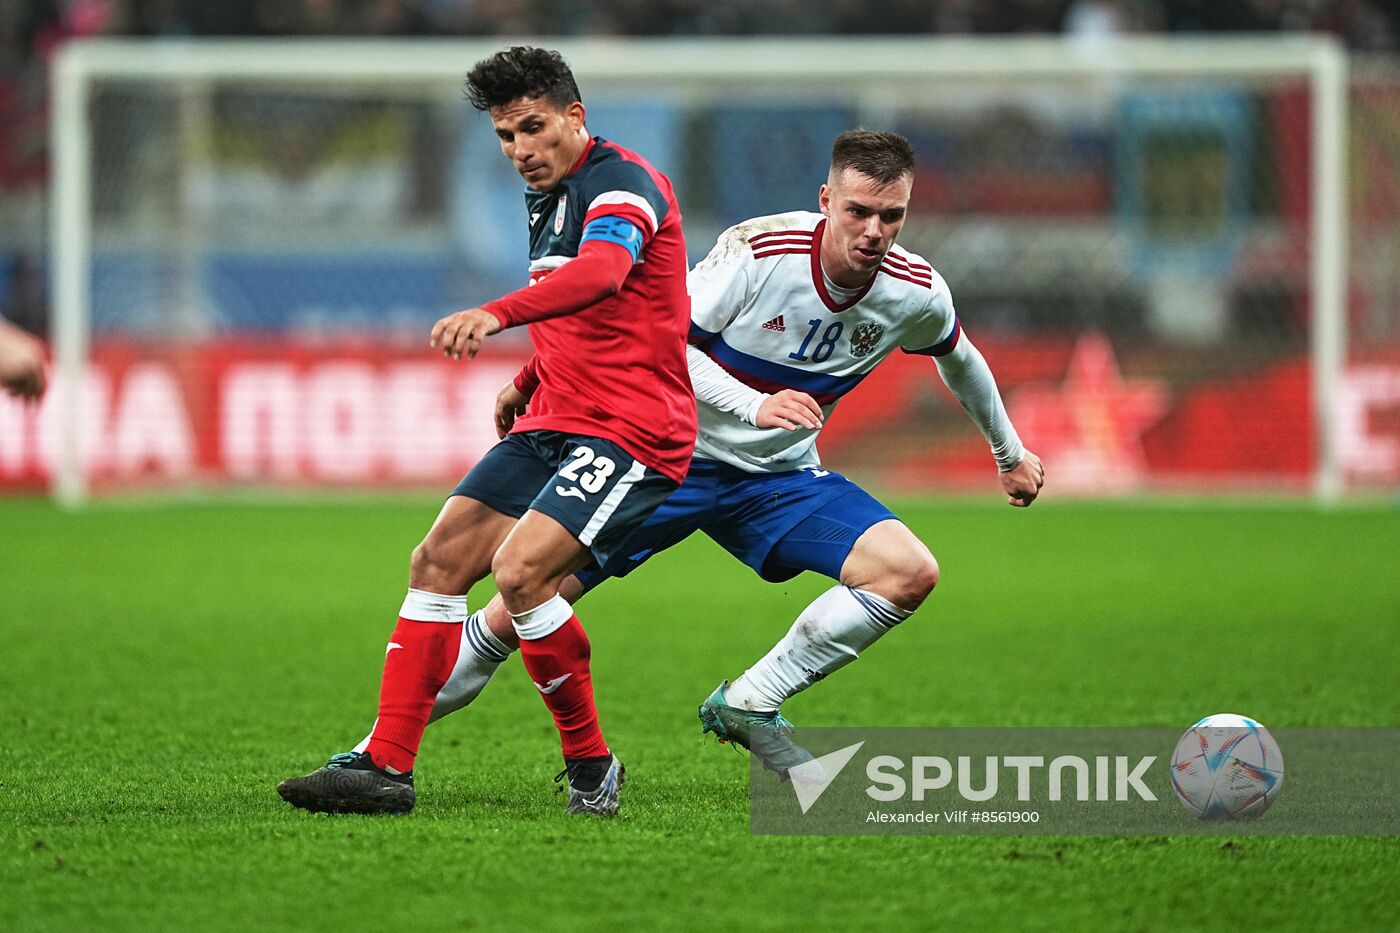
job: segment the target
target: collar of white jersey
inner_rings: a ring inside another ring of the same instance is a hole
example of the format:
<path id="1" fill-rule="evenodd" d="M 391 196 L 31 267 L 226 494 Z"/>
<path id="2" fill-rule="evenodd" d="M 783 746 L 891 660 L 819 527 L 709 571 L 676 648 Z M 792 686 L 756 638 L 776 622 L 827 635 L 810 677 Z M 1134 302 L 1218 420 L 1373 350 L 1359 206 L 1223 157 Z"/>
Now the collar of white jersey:
<path id="1" fill-rule="evenodd" d="M 824 216 L 818 223 L 813 233 L 810 261 L 812 281 L 818 295 L 829 310 L 838 313 L 849 309 L 863 299 L 873 286 L 879 272 L 878 268 L 867 281 L 848 301 L 839 302 L 831 295 L 826 286 L 821 260 L 821 246 L 827 222 Z"/>

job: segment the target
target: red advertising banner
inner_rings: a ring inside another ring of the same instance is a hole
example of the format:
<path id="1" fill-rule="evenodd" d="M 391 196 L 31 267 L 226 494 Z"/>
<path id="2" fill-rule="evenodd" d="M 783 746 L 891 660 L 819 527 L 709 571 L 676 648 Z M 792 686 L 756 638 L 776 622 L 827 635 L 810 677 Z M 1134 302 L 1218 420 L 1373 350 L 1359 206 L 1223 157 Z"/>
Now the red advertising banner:
<path id="1" fill-rule="evenodd" d="M 524 355 L 499 355 L 456 364 L 427 352 L 350 346 L 321 347 L 219 344 L 170 349 L 105 346 L 96 352 L 84 393 L 83 454 L 94 486 L 199 482 L 293 485 L 376 485 L 435 484 L 460 477 L 496 440 L 492 420 L 495 395 L 524 363 Z M 38 407 L 0 399 L 0 484 L 34 485 L 44 482 L 57 458 L 59 395 L 53 390 Z"/>
<path id="2" fill-rule="evenodd" d="M 492 420 L 495 395 L 525 361 L 521 351 L 488 351 L 473 362 L 450 362 L 424 350 L 345 345 L 317 347 L 248 343 L 164 348 L 106 345 L 97 351 L 85 388 L 82 451 L 96 490 L 175 485 L 442 487 L 464 474 L 496 440 Z M 1243 487 L 1267 479 L 1269 492 L 1306 490 L 1316 456 L 1307 358 L 1289 356 L 1215 376 L 1188 375 L 1165 353 L 1122 359 L 1105 335 L 1090 333 L 1051 341 L 979 341 L 999 380 L 1008 408 L 1026 443 L 1044 457 L 1058 492 L 1103 495 L 1166 488 Z M 822 434 L 821 451 L 832 466 L 898 489 L 982 492 L 994 488 L 994 467 L 979 435 L 940 384 L 932 362 L 899 353 L 881 365 L 843 403 Z M 1337 424 L 1345 468 L 1352 484 L 1400 484 L 1400 352 L 1372 354 L 1353 361 L 1344 382 Z M 55 389 L 38 406 L 0 397 L 0 489 L 42 489 L 57 462 L 59 394 Z"/>

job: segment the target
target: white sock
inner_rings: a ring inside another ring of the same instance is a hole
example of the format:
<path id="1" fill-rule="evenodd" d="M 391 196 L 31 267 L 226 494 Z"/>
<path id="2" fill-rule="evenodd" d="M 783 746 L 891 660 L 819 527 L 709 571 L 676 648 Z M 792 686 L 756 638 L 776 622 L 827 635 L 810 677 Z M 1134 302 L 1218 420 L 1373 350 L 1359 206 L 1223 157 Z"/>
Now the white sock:
<path id="1" fill-rule="evenodd" d="M 573 616 L 573 608 L 561 595 L 557 594 L 544 603 L 534 608 L 518 614 L 511 613 L 514 629 L 521 640 L 533 641 L 545 638 L 568 622 Z"/>
<path id="2" fill-rule="evenodd" d="M 399 612 L 400 618 L 414 621 L 461 624 L 467 617 L 467 595 L 451 595 L 439 594 L 419 589 L 409 588 Z"/>
<path id="3" fill-rule="evenodd" d="M 856 659 L 858 654 L 912 614 L 873 593 L 839 585 L 822 594 L 801 613 L 787 634 L 762 658 L 726 689 L 727 702 L 730 706 L 760 711 L 775 711 L 787 699 Z"/>
<path id="4" fill-rule="evenodd" d="M 479 610 L 466 619 L 458 657 L 448 679 L 438 693 L 429 719 L 429 723 L 463 708 L 473 702 L 511 652 L 489 629 L 485 622 L 485 610 Z M 370 739 L 368 735 L 353 750 L 357 752 L 365 750 Z"/>

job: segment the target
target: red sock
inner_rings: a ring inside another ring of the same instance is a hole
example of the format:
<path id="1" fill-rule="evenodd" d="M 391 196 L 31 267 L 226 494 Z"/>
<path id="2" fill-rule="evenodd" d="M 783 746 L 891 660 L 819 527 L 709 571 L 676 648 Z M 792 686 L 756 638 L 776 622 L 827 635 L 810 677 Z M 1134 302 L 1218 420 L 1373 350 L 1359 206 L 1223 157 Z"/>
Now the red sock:
<path id="1" fill-rule="evenodd" d="M 376 764 L 403 772 L 411 770 L 437 694 L 449 676 L 458 655 L 463 628 L 461 623 L 416 621 L 400 617 L 387 649 L 382 680 L 378 717 L 367 750 Z"/>
<path id="2" fill-rule="evenodd" d="M 553 715 L 560 734 L 565 758 L 595 757 L 610 754 L 600 730 L 591 682 L 590 665 L 591 648 L 585 632 L 576 615 L 572 615 L 565 624 L 545 637 L 534 640 L 521 639 L 521 655 L 524 665 Z"/>

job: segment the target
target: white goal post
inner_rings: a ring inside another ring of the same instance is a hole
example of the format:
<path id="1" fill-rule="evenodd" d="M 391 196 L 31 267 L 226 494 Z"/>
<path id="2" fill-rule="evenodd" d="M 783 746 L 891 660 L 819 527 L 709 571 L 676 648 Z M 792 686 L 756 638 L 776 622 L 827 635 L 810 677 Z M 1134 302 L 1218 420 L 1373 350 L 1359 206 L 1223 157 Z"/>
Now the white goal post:
<path id="1" fill-rule="evenodd" d="M 1055 80 L 1114 82 L 1125 79 L 1212 81 L 1296 80 L 1305 84 L 1311 102 L 1308 279 L 1311 407 L 1316 431 L 1312 493 L 1320 503 L 1337 500 L 1344 488 L 1335 424 L 1346 346 L 1347 205 L 1344 148 L 1347 130 L 1348 63 L 1344 51 L 1328 37 L 1281 38 L 1125 38 L 1107 44 L 1046 38 L 978 38 L 638 41 L 542 39 L 531 42 L 560 49 L 571 65 L 586 95 L 667 86 L 687 100 L 724 101 L 762 86 L 773 99 L 799 101 L 830 94 L 854 96 L 860 117 L 869 125 L 881 126 L 886 115 L 935 95 L 956 95 L 965 83 L 985 80 L 1026 85 Z M 217 81 L 252 87 L 279 82 L 334 91 L 344 83 L 404 82 L 439 87 L 441 94 L 458 97 L 465 70 L 508 43 L 497 41 L 176 41 L 101 40 L 70 43 L 53 63 L 52 175 L 49 247 L 59 446 L 51 476 L 53 496 L 67 506 L 85 502 L 90 488 L 82 450 L 84 383 L 92 349 L 94 150 L 91 113 L 94 82 L 126 81 L 171 85 L 193 96 Z"/>

